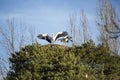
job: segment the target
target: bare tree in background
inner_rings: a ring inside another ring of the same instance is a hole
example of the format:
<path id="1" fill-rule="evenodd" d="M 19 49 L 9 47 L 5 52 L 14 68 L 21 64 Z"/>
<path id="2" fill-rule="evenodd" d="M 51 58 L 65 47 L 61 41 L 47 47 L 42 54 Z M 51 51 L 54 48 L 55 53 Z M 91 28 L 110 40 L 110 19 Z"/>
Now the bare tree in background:
<path id="1" fill-rule="evenodd" d="M 2 37 L 0 41 L 0 44 L 3 45 L 1 46 L 5 48 L 9 56 L 10 55 L 15 53 L 15 51 L 19 51 L 20 48 L 24 46 L 26 45 L 24 44 L 34 43 L 35 41 L 35 32 L 36 32 L 34 27 L 31 27 L 29 28 L 22 23 L 19 24 L 19 23 L 16 24 L 14 20 L 15 19 L 8 19 L 6 24 L 8 24 L 3 27 L 0 27 L 0 36 Z"/>
<path id="2" fill-rule="evenodd" d="M 2 40 L 0 42 L 3 47 L 7 49 L 6 50 L 10 53 L 8 54 L 16 52 L 15 51 L 15 30 L 14 32 L 15 28 L 14 30 L 15 26 L 14 23 L 14 19 L 12 20 L 7 20 L 7 25 L 5 26 L 3 27 L 5 28 L 1 27 L 0 28 L 0 33 Z"/>
<path id="3" fill-rule="evenodd" d="M 18 51 L 21 47 L 25 45 L 26 35 L 26 28 L 22 23 L 18 24 L 15 23 L 14 19 L 8 19 L 6 25 L 3 27 L 4 26 L 0 27 L 0 34 L 2 38 L 1 38 L 0 42 L 2 46 L 3 47 L 4 47 L 8 54 L 10 57 L 10 55 L 15 53 L 15 51 Z"/>
<path id="4" fill-rule="evenodd" d="M 82 42 L 81 38 L 82 40 L 81 35 L 81 31 L 79 27 L 81 26 L 78 27 L 77 23 L 78 25 L 77 20 L 77 15 L 73 14 L 70 16 L 69 23 L 70 24 L 69 27 L 70 33 L 72 37 L 73 41 L 73 45 L 80 45 Z"/>
<path id="5" fill-rule="evenodd" d="M 18 50 L 24 46 L 25 46 L 26 41 L 27 43 L 26 38 L 27 40 L 26 35 L 27 27 L 22 23 L 21 23 L 17 26 L 17 30 L 19 31 L 15 31 L 15 40 L 16 38 L 15 43 L 18 44 L 14 47 L 17 47 L 17 51 Z"/>
<path id="6" fill-rule="evenodd" d="M 21 23 L 19 24 L 20 23 L 15 23 L 14 17 L 13 19 L 9 19 L 7 20 L 5 25 L 0 25 L 0 37 L 1 35 L 0 42 L 0 47 L 4 48 L 5 51 L 3 51 L 4 53 L 7 57 L 5 60 L 0 54 L 0 63 L 3 65 L 0 65 L 1 68 L 0 71 L 1 76 L 2 74 L 6 74 L 2 72 L 6 72 L 4 71 L 6 70 L 7 73 L 8 69 L 7 71 L 6 68 L 7 69 L 5 64 L 7 64 L 8 67 L 8 65 L 10 66 L 9 60 L 8 60 L 11 55 L 15 53 L 15 52 L 20 50 L 20 48 L 24 46 L 24 45 L 28 43 L 29 40 L 27 36 L 26 38 L 27 34 L 26 36 L 26 31 L 28 31 L 28 28 Z M 30 36 L 31 34 L 31 36 L 35 34 L 31 33 Z M 34 42 L 33 39 L 32 42 Z M 32 33 L 32 30 L 31 31 Z"/>
<path id="7" fill-rule="evenodd" d="M 89 39 L 88 32 L 89 34 L 88 28 L 88 24 L 87 17 L 82 9 L 80 16 L 80 20 L 79 18 L 80 21 L 78 21 L 78 16 L 77 15 L 73 15 L 73 13 L 70 17 L 70 22 L 69 20 L 70 24 L 70 28 L 69 26 L 70 30 L 70 32 L 73 39 L 73 45 L 81 45 L 83 42 L 84 39 L 84 43 L 88 41 Z M 82 33 L 83 33 L 83 34 L 82 35 Z"/>
<path id="8" fill-rule="evenodd" d="M 33 43 L 35 42 L 35 39 L 36 35 L 35 37 L 36 32 L 35 27 L 32 27 L 32 25 L 29 29 L 30 39 L 30 43 L 34 44 Z"/>
<path id="9" fill-rule="evenodd" d="M 89 40 L 89 36 L 88 33 L 89 33 L 88 29 L 89 31 L 88 26 L 88 21 L 86 16 L 83 10 L 81 10 L 80 20 L 81 26 L 83 30 L 83 35 L 84 43 L 88 42 Z"/>
<path id="10" fill-rule="evenodd" d="M 75 36 L 76 32 L 75 34 L 76 22 L 76 16 L 72 14 L 70 17 L 70 32 L 73 39 L 73 45 L 75 44 L 75 40 L 76 34 Z"/>
<path id="11" fill-rule="evenodd" d="M 110 0 L 99 0 L 99 5 L 97 11 L 97 24 L 99 28 L 100 34 L 100 40 L 103 45 L 108 47 L 112 50 L 111 51 L 118 54 L 119 48 L 119 36 L 120 30 L 118 22 L 118 18 L 116 14 L 115 10 L 110 2 Z"/>

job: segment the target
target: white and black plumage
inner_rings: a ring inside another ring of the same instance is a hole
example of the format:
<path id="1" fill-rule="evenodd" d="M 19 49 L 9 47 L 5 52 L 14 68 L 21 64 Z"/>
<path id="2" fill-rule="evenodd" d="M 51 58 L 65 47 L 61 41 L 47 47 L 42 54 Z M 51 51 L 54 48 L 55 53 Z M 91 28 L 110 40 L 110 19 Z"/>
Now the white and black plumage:
<path id="1" fill-rule="evenodd" d="M 63 32 L 58 32 L 55 36 L 53 35 L 52 37 L 47 34 L 40 34 L 37 36 L 39 39 L 43 39 L 48 41 L 50 43 L 55 42 L 58 38 L 63 37 L 68 35 L 69 34 L 65 31 Z"/>
<path id="2" fill-rule="evenodd" d="M 72 37 L 71 37 L 67 35 L 68 36 L 65 36 L 59 39 L 58 40 L 62 42 L 67 43 L 70 41 L 73 42 Z"/>
<path id="3" fill-rule="evenodd" d="M 41 39 L 47 40 L 50 44 L 52 41 L 52 37 L 51 37 L 47 34 L 39 34 L 37 37 Z"/>

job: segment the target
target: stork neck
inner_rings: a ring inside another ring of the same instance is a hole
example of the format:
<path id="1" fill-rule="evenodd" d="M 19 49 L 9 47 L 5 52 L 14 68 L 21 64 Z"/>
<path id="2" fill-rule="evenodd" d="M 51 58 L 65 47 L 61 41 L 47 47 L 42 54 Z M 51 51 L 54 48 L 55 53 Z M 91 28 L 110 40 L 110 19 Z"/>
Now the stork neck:
<path id="1" fill-rule="evenodd" d="M 54 33 L 52 33 L 52 39 L 54 37 Z"/>
<path id="2" fill-rule="evenodd" d="M 52 38 L 53 42 L 55 41 L 55 37 L 53 32 L 52 34 Z"/>

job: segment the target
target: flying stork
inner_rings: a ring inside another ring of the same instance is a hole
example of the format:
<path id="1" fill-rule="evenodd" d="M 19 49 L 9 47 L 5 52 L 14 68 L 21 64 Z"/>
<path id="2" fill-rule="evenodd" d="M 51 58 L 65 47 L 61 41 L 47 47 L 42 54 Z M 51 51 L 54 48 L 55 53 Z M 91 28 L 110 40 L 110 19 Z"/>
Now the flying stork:
<path id="1" fill-rule="evenodd" d="M 71 37 L 68 35 L 65 36 L 57 40 L 60 41 L 66 44 L 67 43 L 70 41 L 73 42 L 72 37 Z"/>
<path id="2" fill-rule="evenodd" d="M 39 39 L 43 39 L 49 42 L 50 43 L 51 43 L 55 42 L 58 38 L 63 37 L 68 35 L 68 32 L 64 31 L 63 32 L 59 32 L 54 36 L 53 34 L 52 37 L 47 34 L 40 34 L 37 36 Z"/>

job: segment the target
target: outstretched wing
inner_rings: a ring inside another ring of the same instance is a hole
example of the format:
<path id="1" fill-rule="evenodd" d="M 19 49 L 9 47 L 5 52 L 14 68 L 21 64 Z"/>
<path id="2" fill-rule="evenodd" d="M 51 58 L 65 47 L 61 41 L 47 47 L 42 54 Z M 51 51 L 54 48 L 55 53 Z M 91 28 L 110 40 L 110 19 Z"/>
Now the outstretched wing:
<path id="1" fill-rule="evenodd" d="M 68 35 L 68 32 L 65 31 L 63 32 L 58 32 L 55 37 L 55 42 L 58 38 L 63 37 Z"/>
<path id="2" fill-rule="evenodd" d="M 65 36 L 65 38 L 71 41 L 72 43 L 73 41 L 71 36 L 70 36 Z"/>
<path id="3" fill-rule="evenodd" d="M 40 39 L 42 39 L 47 40 L 50 44 L 52 42 L 52 38 L 47 34 L 39 34 L 37 37 Z"/>
<path id="4" fill-rule="evenodd" d="M 72 37 L 71 37 L 67 35 L 68 36 L 61 37 L 63 38 L 58 39 L 58 41 L 65 42 L 69 42 L 69 41 L 73 42 Z"/>

